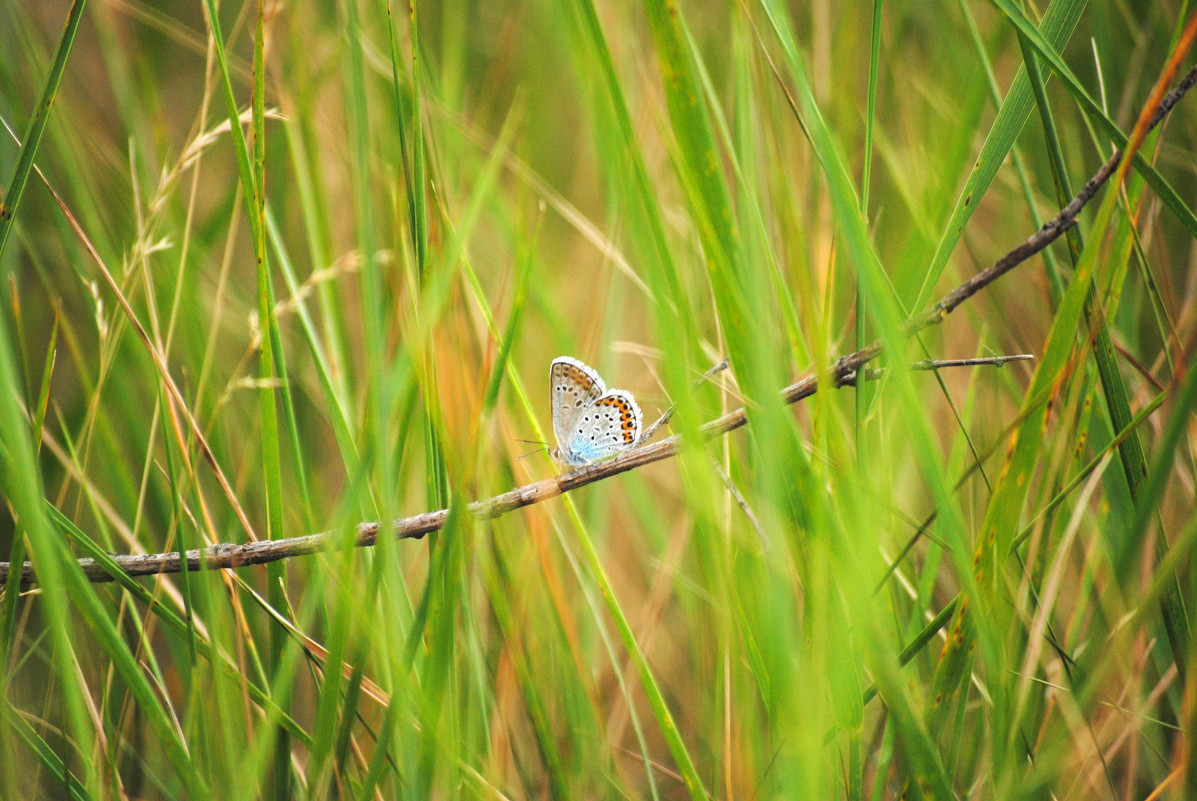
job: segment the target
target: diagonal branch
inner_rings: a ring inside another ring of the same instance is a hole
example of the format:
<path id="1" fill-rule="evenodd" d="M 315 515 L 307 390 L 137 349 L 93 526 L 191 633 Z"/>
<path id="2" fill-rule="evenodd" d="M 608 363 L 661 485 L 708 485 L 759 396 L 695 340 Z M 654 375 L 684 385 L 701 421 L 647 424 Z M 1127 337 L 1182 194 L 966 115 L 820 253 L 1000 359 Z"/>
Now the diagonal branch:
<path id="1" fill-rule="evenodd" d="M 964 302 L 1057 239 L 1075 223 L 1081 211 L 1120 166 L 1123 156 L 1120 150 L 1108 159 L 1066 207 L 1033 235 L 989 267 L 959 286 L 924 312 L 911 318 L 904 328 L 909 336 L 939 323 Z M 476 519 L 487 520 L 640 467 L 675 456 L 684 445 L 678 434 L 659 442 L 630 450 L 608 461 L 535 482 L 469 505 L 469 513 Z M 186 552 L 188 570 L 223 569 L 266 563 L 294 556 L 311 554 L 334 547 L 343 535 L 338 532 L 326 532 L 292 538 L 236 544 L 224 543 Z M 839 359 L 823 372 L 805 377 L 780 391 L 785 404 L 794 404 L 814 394 L 820 385 L 837 388 L 854 381 L 857 373 L 883 352 L 882 343 L 878 341 Z M 131 576 L 179 572 L 182 566 L 179 552 L 112 556 L 117 566 Z M 389 528 L 391 536 L 418 539 L 443 527 L 449 510 L 443 509 L 396 520 Z M 1197 82 L 1196 66 L 1161 100 L 1142 134 L 1154 129 Z M 699 427 L 699 438 L 703 443 L 747 424 L 746 410 L 742 407 Z M 368 547 L 375 543 L 382 527 L 377 521 L 357 525 L 357 546 Z M 96 582 L 113 580 L 107 569 L 91 558 L 78 560 L 88 579 Z M 36 580 L 31 562 L 22 565 L 22 584 Z M 0 561 L 0 583 L 7 580 L 11 564 Z"/>

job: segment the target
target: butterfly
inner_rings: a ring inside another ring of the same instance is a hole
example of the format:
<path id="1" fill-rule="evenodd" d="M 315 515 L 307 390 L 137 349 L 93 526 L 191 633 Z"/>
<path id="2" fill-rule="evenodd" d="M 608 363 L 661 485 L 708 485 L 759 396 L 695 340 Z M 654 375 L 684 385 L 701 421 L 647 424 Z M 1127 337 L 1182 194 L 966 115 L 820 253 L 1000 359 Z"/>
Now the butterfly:
<path id="1" fill-rule="evenodd" d="M 594 370 L 580 361 L 567 357 L 553 359 L 550 370 L 550 386 L 553 429 L 559 447 L 550 451 L 553 459 L 570 466 L 583 466 L 617 454 L 637 444 L 641 430 L 641 413 L 632 395 L 624 390 L 607 390 L 603 381 Z"/>

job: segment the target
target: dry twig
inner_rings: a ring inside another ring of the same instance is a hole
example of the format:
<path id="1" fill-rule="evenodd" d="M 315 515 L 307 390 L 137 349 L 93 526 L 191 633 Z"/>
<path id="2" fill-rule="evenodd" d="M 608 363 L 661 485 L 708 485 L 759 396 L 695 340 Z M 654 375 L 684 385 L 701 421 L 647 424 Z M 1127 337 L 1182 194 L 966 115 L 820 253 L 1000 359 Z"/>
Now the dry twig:
<path id="1" fill-rule="evenodd" d="M 940 322 L 965 301 L 1056 240 L 1075 223 L 1081 211 L 1120 166 L 1123 155 L 1119 150 L 1094 174 L 1069 204 L 1035 233 L 988 268 L 957 287 L 924 312 L 910 319 L 904 328 L 910 336 Z M 570 491 L 678 454 L 683 444 L 677 434 L 659 442 L 632 449 L 608 461 L 545 479 L 469 505 L 469 513 L 478 520 L 491 520 L 511 511 L 536 504 Z M 325 550 L 339 541 L 339 532 L 326 532 L 299 537 L 239 544 L 224 543 L 185 553 L 189 570 L 230 568 L 264 563 Z M 783 402 L 793 404 L 814 394 L 821 383 L 836 389 L 854 380 L 858 372 L 881 354 L 883 345 L 879 341 L 841 358 L 822 374 L 808 376 L 781 390 Z M 179 572 L 182 566 L 178 551 L 168 553 L 113 556 L 115 563 L 130 576 Z M 389 532 L 397 538 L 420 538 L 443 527 L 449 511 L 444 509 L 395 520 Z M 1196 66 L 1160 101 L 1142 135 L 1156 127 L 1197 81 Z M 745 425 L 747 419 L 744 407 L 702 425 L 698 433 L 704 442 Z M 381 530 L 379 522 L 358 524 L 355 544 L 364 547 L 374 545 Z M 91 559 L 78 560 L 90 581 L 112 580 L 106 569 Z M 22 583 L 31 583 L 35 578 L 31 562 L 22 566 Z M 158 365 L 173 396 L 178 393 L 163 365 Z M 7 579 L 11 564 L 0 561 L 0 584 Z M 137 332 L 152 354 L 158 355 L 140 327 Z M 219 469 L 206 449 L 205 455 L 219 473 Z M 197 434 L 195 422 L 187 418 Z"/>

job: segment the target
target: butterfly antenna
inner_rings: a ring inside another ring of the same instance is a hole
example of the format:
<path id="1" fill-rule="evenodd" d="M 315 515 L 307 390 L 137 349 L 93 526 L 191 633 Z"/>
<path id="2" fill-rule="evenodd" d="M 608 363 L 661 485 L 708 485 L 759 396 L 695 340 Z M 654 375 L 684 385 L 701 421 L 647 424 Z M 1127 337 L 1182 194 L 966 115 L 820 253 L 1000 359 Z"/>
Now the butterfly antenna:
<path id="1" fill-rule="evenodd" d="M 548 450 L 548 444 L 541 441 L 535 440 L 516 439 L 517 441 L 527 444 L 531 444 L 541 446 L 530 452 L 517 457 L 516 460 L 519 461 L 541 452 Z"/>

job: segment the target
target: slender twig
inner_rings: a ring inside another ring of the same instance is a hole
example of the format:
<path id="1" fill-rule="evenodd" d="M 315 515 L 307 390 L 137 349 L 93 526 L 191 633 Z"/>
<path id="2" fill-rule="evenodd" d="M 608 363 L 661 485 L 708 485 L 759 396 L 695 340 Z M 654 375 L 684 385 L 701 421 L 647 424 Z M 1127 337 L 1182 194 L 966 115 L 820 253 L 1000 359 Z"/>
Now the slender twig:
<path id="1" fill-rule="evenodd" d="M 646 443 L 660 427 L 668 423 L 677 408 L 677 403 L 673 402 L 662 415 L 643 432 L 639 439 L 639 443 Z M 729 366 L 729 359 L 724 359 L 711 368 L 692 385 L 691 392 L 696 391 L 706 381 Z"/>
<path id="2" fill-rule="evenodd" d="M 1093 198 L 1097 191 L 1114 173 L 1122 162 L 1123 152 L 1118 149 L 1100 168 L 1056 217 L 1044 223 L 1039 230 L 1022 244 L 1012 250 L 988 268 L 962 284 L 925 312 L 913 318 L 906 324 L 907 334 L 922 330 L 940 321 L 966 300 L 1031 256 L 1045 248 L 1075 224 L 1081 210 Z M 1197 81 L 1197 67 L 1193 67 L 1184 77 L 1163 99 L 1152 115 L 1144 135 L 1155 128 Z"/>
<path id="3" fill-rule="evenodd" d="M 980 366 L 993 366 L 1000 367 L 1009 362 L 1034 360 L 1034 354 L 1015 354 L 991 357 L 982 357 L 961 359 L 939 360 L 924 359 L 911 364 L 910 368 L 914 370 L 928 371 L 951 367 Z"/>
<path id="4" fill-rule="evenodd" d="M 942 322 L 957 307 L 1021 263 L 1047 247 L 1075 223 L 1080 212 L 1114 173 L 1123 159 L 1119 150 L 1102 166 L 1063 210 L 1024 242 L 983 271 L 956 288 L 937 303 L 905 324 L 907 336 Z M 683 444 L 677 434 L 659 442 L 632 449 L 608 461 L 545 479 L 469 505 L 470 515 L 485 521 L 633 469 L 677 455 Z M 229 568 L 264 563 L 325 550 L 341 540 L 339 532 L 326 532 L 293 538 L 251 542 L 239 545 L 224 543 L 186 552 L 188 569 Z M 838 360 L 823 373 L 805 377 L 781 390 L 782 401 L 790 405 L 813 395 L 821 384 L 837 389 L 879 355 L 884 348 L 879 340 Z M 179 572 L 180 558 L 178 551 L 158 554 L 113 556 L 116 565 L 132 576 Z M 398 538 L 420 538 L 443 527 L 449 510 L 441 509 L 393 521 L 389 533 Z M 1155 128 L 1197 81 L 1196 66 L 1159 103 L 1144 133 Z M 745 425 L 747 418 L 745 408 L 739 408 L 699 427 L 699 440 L 706 441 Z M 381 529 L 379 522 L 359 523 L 355 536 L 359 546 L 373 546 Z M 80 566 L 91 581 L 112 580 L 107 571 L 91 559 L 79 559 Z M 31 563 L 22 565 L 22 583 L 35 580 Z M 0 562 L 0 582 L 6 581 L 10 568 L 9 563 Z M 137 333 L 154 356 L 159 356 L 140 328 Z M 168 373 L 159 365 L 169 388 L 174 389 Z M 132 310 L 122 304 L 127 315 L 133 320 Z"/>
<path id="5" fill-rule="evenodd" d="M 723 466 L 714 456 L 708 453 L 708 461 L 742 511 L 757 535 L 763 551 L 770 551 L 771 543 L 756 515 Z M 668 423 L 677 408 L 677 402 L 673 402 L 667 409 L 640 437 L 639 442 L 646 443 L 660 427 Z M 711 368 L 692 385 L 691 392 L 695 392 L 707 381 L 716 374 L 728 368 L 729 360 L 725 358 Z"/>
<path id="6" fill-rule="evenodd" d="M 982 357 L 965 359 L 939 360 L 924 359 L 910 364 L 908 369 L 922 371 L 929 371 L 952 367 L 977 366 L 991 366 L 1002 367 L 1005 363 L 1013 361 L 1025 361 L 1034 359 L 1033 354 L 1017 354 L 993 357 Z M 864 374 L 866 381 L 875 381 L 881 378 L 886 372 L 883 368 L 866 367 Z M 841 386 L 855 386 L 857 378 L 855 372 L 844 377 Z"/>
<path id="7" fill-rule="evenodd" d="M 762 551 L 767 553 L 772 547 L 771 541 L 755 513 L 718 459 L 708 453 L 708 461 L 742 511 L 757 535 Z"/>

